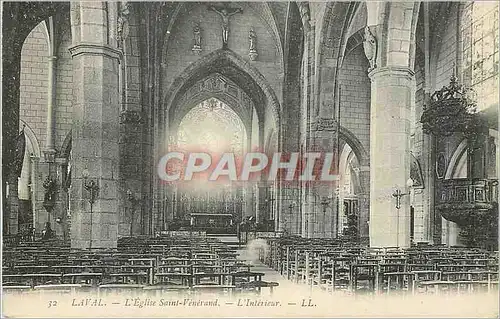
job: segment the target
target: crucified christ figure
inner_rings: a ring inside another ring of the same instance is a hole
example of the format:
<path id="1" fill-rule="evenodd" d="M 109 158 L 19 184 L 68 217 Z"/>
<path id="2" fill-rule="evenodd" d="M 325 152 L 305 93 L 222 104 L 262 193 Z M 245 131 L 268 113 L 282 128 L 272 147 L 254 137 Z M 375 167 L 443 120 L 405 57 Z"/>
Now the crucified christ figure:
<path id="1" fill-rule="evenodd" d="M 222 17 L 222 26 L 223 44 L 223 48 L 226 48 L 227 46 L 229 30 L 229 18 L 234 15 L 238 13 L 243 13 L 243 10 L 240 8 L 229 8 L 225 6 L 221 7 L 211 6 L 209 6 L 209 10 L 215 11 L 217 13 Z"/>

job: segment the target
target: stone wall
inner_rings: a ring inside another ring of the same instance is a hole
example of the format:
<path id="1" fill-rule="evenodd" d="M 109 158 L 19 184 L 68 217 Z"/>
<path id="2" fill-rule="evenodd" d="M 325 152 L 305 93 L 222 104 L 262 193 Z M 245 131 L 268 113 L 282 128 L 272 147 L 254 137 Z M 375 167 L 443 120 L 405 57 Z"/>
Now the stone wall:
<path id="1" fill-rule="evenodd" d="M 48 83 L 49 51 L 48 37 L 43 21 L 33 29 L 24 42 L 21 55 L 20 120 L 28 126 L 31 130 L 29 138 L 43 150 L 46 144 L 47 124 Z M 64 142 L 71 130 L 73 114 L 72 104 L 73 100 L 73 68 L 72 59 L 68 49 L 71 44 L 71 36 L 69 24 L 62 23 L 57 27 L 56 37 L 58 42 L 55 53 L 56 57 L 55 89 L 56 93 L 56 98 L 54 102 L 55 128 L 55 149 L 60 152 Z M 42 160 L 33 159 L 34 168 L 26 164 L 22 170 L 30 169 L 31 173 L 23 172 L 25 178 L 31 175 L 31 179 L 23 181 L 32 185 L 31 199 L 33 203 L 34 217 L 34 226 L 37 232 L 42 231 L 45 221 L 50 220 L 57 235 L 62 235 L 62 231 L 54 222 L 56 216 L 62 216 L 65 212 L 59 210 L 65 210 L 65 206 L 57 206 L 50 218 L 42 204 L 45 190 L 42 186 L 45 179 L 49 173 L 49 166 Z M 58 203 L 65 200 L 66 193 L 61 188 Z"/>
<path id="2" fill-rule="evenodd" d="M 33 131 L 42 150 L 46 143 L 47 109 L 48 83 L 48 59 L 49 51 L 48 38 L 43 23 L 40 23 L 28 36 L 24 43 L 21 55 L 21 72 L 20 119 L 24 121 Z M 72 117 L 72 101 L 73 97 L 72 64 L 71 56 L 68 50 L 71 44 L 71 37 L 69 26 L 64 26 L 60 35 L 60 42 L 57 49 L 56 70 L 55 135 L 55 147 L 59 151 L 67 135 L 71 129 Z"/>
<path id="3" fill-rule="evenodd" d="M 370 80 L 367 75 L 367 71 L 369 67 L 368 61 L 365 56 L 362 45 L 359 45 L 346 56 L 341 69 L 339 78 L 341 85 L 340 120 L 340 125 L 346 128 L 356 136 L 366 150 L 369 150 L 370 128 L 370 99 L 371 89 Z"/>
<path id="4" fill-rule="evenodd" d="M 20 102 L 20 119 L 24 121 L 33 131 L 36 136 L 41 147 L 45 146 L 46 132 L 47 104 L 48 84 L 48 54 L 49 50 L 47 37 L 44 26 L 42 22 L 33 29 L 26 39 L 23 46 L 21 54 Z"/>
<path id="5" fill-rule="evenodd" d="M 62 32 L 61 39 L 62 39 L 58 47 L 56 65 L 56 89 L 55 122 L 56 126 L 55 143 L 58 150 L 63 145 L 64 141 L 71 129 L 73 113 L 72 105 L 73 97 L 73 67 L 71 55 L 68 49 L 71 45 L 71 33 L 68 25 L 67 28 Z"/>
<path id="6" fill-rule="evenodd" d="M 222 47 L 222 37 L 221 18 L 217 13 L 208 10 L 207 5 L 190 4 L 186 3 L 182 8 L 170 33 L 167 45 L 167 51 L 163 59 L 165 64 L 164 69 L 162 87 L 166 90 L 180 73 L 192 63 L 204 56 Z M 273 89 L 281 102 L 282 73 L 283 71 L 279 47 L 272 33 L 271 28 L 253 7 L 254 4 L 239 3 L 238 6 L 243 9 L 243 14 L 237 14 L 231 17 L 228 42 L 228 48 L 233 51 L 260 71 Z M 258 56 L 256 61 L 250 61 L 249 54 L 249 31 L 252 27 L 257 35 L 257 46 Z M 198 55 L 192 52 L 193 42 L 193 29 L 196 23 L 199 23 L 201 30 L 201 41 L 202 53 Z"/>

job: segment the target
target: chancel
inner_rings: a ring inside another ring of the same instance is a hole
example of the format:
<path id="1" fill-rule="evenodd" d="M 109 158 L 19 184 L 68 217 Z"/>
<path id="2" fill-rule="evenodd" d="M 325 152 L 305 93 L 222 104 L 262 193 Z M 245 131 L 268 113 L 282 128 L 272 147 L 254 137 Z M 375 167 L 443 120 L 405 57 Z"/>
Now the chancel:
<path id="1" fill-rule="evenodd" d="M 2 178 L 3 210 L 3 290 L 25 291 L 98 289 L 102 293 L 131 290 L 149 294 L 231 292 L 284 293 L 304 285 L 329 295 L 339 291 L 389 294 L 394 291 L 410 294 L 496 291 L 498 284 L 498 159 L 499 49 L 499 2 L 374 2 L 337 1 L 323 2 L 113 2 L 3 2 Z M 234 303 L 257 305 L 262 302 L 241 297 Z"/>

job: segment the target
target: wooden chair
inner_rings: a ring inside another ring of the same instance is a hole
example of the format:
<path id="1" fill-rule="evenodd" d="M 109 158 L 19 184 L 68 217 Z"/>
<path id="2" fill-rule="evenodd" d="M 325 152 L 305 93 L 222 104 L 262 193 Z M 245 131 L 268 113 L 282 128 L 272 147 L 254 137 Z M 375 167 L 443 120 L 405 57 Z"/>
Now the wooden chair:
<path id="1" fill-rule="evenodd" d="M 254 291 L 259 295 L 261 295 L 262 289 L 263 288 L 269 288 L 270 290 L 270 294 L 272 297 L 274 288 L 275 287 L 279 286 L 279 283 L 275 282 L 257 281 L 252 281 L 250 282 L 243 283 L 238 286 L 243 292 Z"/>

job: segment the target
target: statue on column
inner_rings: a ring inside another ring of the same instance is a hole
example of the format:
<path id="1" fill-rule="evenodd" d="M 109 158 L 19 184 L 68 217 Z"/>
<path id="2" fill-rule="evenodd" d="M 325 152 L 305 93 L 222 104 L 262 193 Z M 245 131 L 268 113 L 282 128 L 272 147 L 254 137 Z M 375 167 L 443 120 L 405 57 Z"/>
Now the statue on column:
<path id="1" fill-rule="evenodd" d="M 15 144 L 14 160 L 12 164 L 13 170 L 12 172 L 13 176 L 17 178 L 21 176 L 22 169 L 25 155 L 26 142 L 25 131 L 24 133 L 25 127 L 27 125 L 23 125 L 22 129 L 16 139 Z"/>
<path id="2" fill-rule="evenodd" d="M 128 15 L 130 14 L 129 7 L 129 3 L 126 1 L 121 1 L 120 4 L 120 8 L 117 20 L 117 44 L 118 48 L 123 48 L 123 43 L 128 34 Z"/>
<path id="3" fill-rule="evenodd" d="M 258 55 L 258 53 L 256 47 L 256 43 L 257 39 L 255 31 L 254 31 L 252 27 L 249 32 L 249 56 L 252 61 L 254 61 L 257 59 Z"/>
<path id="4" fill-rule="evenodd" d="M 57 190 L 57 186 L 56 182 L 52 177 L 48 176 L 47 177 L 42 186 L 43 186 L 45 190 L 44 197 L 43 207 L 50 213 L 55 205 L 56 194 Z"/>
<path id="5" fill-rule="evenodd" d="M 196 23 L 193 29 L 194 43 L 192 50 L 194 53 L 199 54 L 200 54 L 202 50 L 201 45 L 201 30 L 199 25 L 200 24 Z"/>
<path id="6" fill-rule="evenodd" d="M 225 6 L 221 7 L 211 6 L 209 6 L 209 10 L 215 11 L 217 13 L 221 16 L 222 20 L 222 26 L 223 44 L 223 48 L 227 48 L 228 39 L 229 31 L 229 18 L 234 15 L 238 13 L 243 13 L 243 10 L 240 8 L 229 8 Z"/>
<path id="7" fill-rule="evenodd" d="M 376 39 L 368 26 L 366 26 L 364 32 L 364 39 L 363 46 L 365 54 L 370 64 L 368 71 L 369 72 L 376 68 L 377 50 L 377 43 Z"/>

